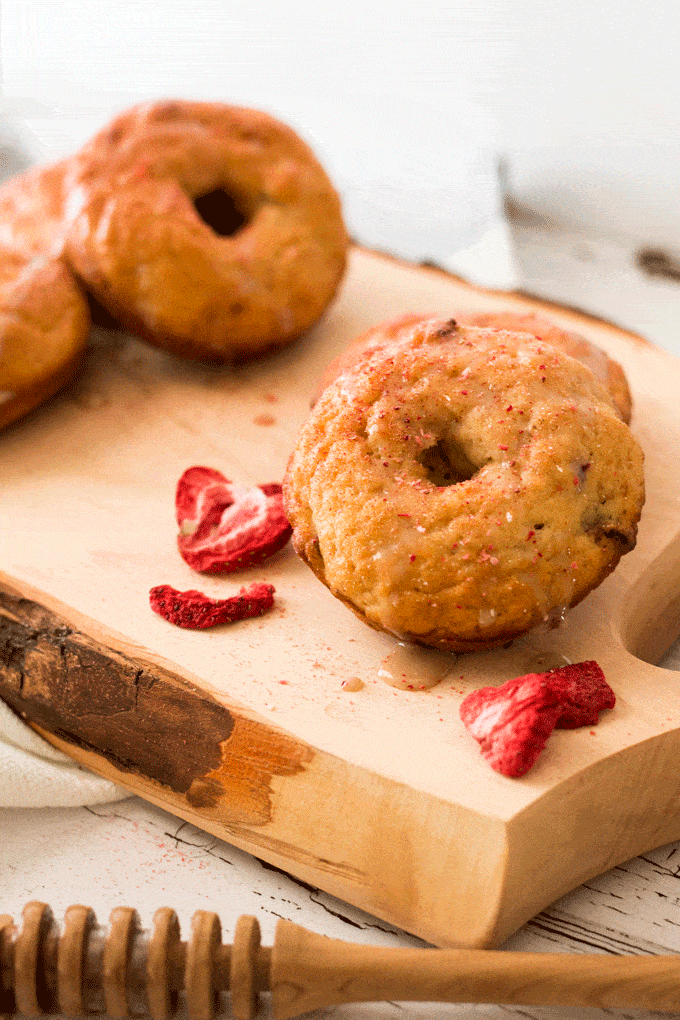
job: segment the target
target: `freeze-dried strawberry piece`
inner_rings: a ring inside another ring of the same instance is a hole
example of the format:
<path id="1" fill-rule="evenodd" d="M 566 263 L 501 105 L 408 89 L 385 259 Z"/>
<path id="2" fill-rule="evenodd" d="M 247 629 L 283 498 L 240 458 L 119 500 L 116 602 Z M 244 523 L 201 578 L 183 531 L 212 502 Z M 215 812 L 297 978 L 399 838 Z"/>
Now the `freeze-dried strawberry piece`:
<path id="1" fill-rule="evenodd" d="M 197 466 L 187 469 L 179 480 L 176 493 L 176 514 L 179 527 L 178 545 L 180 553 L 187 564 L 200 573 L 227 573 L 246 568 L 261 562 L 282 548 L 290 537 L 292 530 L 283 510 L 281 485 L 274 483 L 248 488 L 235 485 L 215 469 Z"/>
<path id="2" fill-rule="evenodd" d="M 223 508 L 234 503 L 230 484 L 220 472 L 212 468 L 198 466 L 187 469 L 179 479 L 176 490 L 176 517 L 180 528 L 187 522 L 188 533 L 192 532 L 203 517 L 215 506 L 222 502 Z"/>
<path id="3" fill-rule="evenodd" d="M 557 728 L 572 729 L 587 725 L 597 725 L 599 712 L 613 708 L 615 704 L 615 695 L 605 678 L 602 670 L 596 661 L 590 660 L 560 668 L 547 674 L 552 689 L 560 693 L 563 706 L 562 712 L 556 724 Z"/>
<path id="4" fill-rule="evenodd" d="M 539 756 L 562 711 L 561 697 L 544 682 L 543 675 L 530 674 L 510 681 L 497 688 L 487 687 L 473 692 L 465 698 L 460 707 L 460 716 L 467 729 L 480 744 L 482 755 L 495 770 L 509 777 L 518 777 L 528 772 Z"/>
<path id="5" fill-rule="evenodd" d="M 221 600 L 213 599 L 196 590 L 190 590 L 181 592 L 168 585 L 156 586 L 150 590 L 150 604 L 152 609 L 169 622 L 186 629 L 205 629 L 219 624 L 235 622 L 247 618 L 259 616 L 271 609 L 274 603 L 274 586 L 257 581 L 248 587 L 242 587 L 237 595 Z"/>
<path id="6" fill-rule="evenodd" d="M 536 761 L 554 728 L 574 728 L 597 723 L 599 711 L 614 707 L 615 697 L 597 662 L 589 661 L 540 674 L 529 674 L 509 681 L 497 688 L 489 687 L 480 689 L 467 696 L 460 706 L 461 719 L 474 738 L 480 743 L 482 755 L 495 770 L 509 777 L 518 777 L 526 774 Z"/>

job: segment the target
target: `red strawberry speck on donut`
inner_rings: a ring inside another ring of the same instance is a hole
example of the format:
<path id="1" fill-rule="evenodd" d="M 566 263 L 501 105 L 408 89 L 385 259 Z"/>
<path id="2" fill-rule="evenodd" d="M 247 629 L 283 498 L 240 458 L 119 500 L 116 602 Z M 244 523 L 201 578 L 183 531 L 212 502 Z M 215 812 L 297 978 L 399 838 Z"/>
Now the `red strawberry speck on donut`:
<path id="1" fill-rule="evenodd" d="M 554 728 L 572 729 L 597 723 L 599 712 L 615 707 L 615 696 L 598 664 L 593 661 L 585 661 L 540 674 L 532 673 L 508 681 L 498 688 L 488 687 L 472 692 L 461 703 L 460 716 L 467 729 L 480 745 L 482 754 L 494 770 L 508 777 L 515 778 L 526 774 L 535 763 Z"/>
<path id="2" fill-rule="evenodd" d="M 236 485 L 215 469 L 195 465 L 184 472 L 178 483 L 176 493 L 176 516 L 179 527 L 178 546 L 181 556 L 192 569 L 204 573 L 229 573 L 258 564 L 282 548 L 288 541 L 292 531 L 283 509 L 281 487 L 278 483 L 269 483 L 249 488 Z"/>

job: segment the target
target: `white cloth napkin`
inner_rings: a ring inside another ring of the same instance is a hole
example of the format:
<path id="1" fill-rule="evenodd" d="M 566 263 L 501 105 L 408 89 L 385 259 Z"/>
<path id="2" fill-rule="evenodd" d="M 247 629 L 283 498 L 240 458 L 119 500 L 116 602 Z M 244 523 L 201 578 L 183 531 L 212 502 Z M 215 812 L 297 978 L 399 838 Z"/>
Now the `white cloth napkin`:
<path id="1" fill-rule="evenodd" d="M 16 715 L 5 703 L 0 700 L 0 807 L 23 807 L 27 808 L 88 805 L 120 800 L 131 795 L 124 789 L 82 768 L 39 736 Z"/>

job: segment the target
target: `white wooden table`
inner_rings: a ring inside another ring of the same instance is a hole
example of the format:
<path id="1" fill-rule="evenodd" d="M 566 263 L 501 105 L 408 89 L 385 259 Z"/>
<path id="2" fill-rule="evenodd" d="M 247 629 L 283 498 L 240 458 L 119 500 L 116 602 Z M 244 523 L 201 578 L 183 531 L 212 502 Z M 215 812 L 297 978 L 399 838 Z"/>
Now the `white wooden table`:
<path id="1" fill-rule="evenodd" d="M 270 867 L 135 797 L 114 804 L 92 808 L 0 810 L 0 910 L 18 917 L 24 904 L 33 898 L 49 902 L 59 919 L 70 902 L 91 904 L 102 924 L 115 905 L 136 906 L 146 928 L 156 908 L 165 904 L 177 909 L 185 938 L 195 909 L 217 910 L 223 924 L 223 939 L 227 942 L 240 913 L 257 915 L 266 945 L 271 943 L 277 918 L 286 917 L 321 933 L 352 941 L 389 946 L 418 946 L 420 941 Z M 550 952 L 655 954 L 680 951 L 680 843 L 663 847 L 614 869 L 571 893 L 531 920 L 506 943 L 505 949 Z M 680 356 L 680 283 L 646 276 L 636 267 L 634 251 L 624 246 L 584 235 L 567 234 L 529 217 L 519 217 L 514 224 L 522 289 L 600 314 L 647 336 L 650 340 Z M 599 1010 L 389 1003 L 344 1006 L 308 1015 L 318 1020 L 322 1017 L 429 1020 L 476 1015 L 499 1017 L 508 1012 L 533 1017 L 598 1016 Z M 606 1010 L 617 1017 L 647 1016 L 639 1011 Z M 265 1000 L 262 1016 L 270 1015 Z"/>

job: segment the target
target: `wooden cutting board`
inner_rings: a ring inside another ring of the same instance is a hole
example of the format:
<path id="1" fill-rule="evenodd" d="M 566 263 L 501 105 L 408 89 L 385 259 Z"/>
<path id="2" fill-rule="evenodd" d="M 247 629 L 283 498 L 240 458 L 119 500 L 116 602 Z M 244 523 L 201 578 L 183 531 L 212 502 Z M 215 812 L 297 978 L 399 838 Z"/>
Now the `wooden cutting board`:
<path id="1" fill-rule="evenodd" d="M 87 366 L 78 382 L 48 405 L 0 436 L 0 695 L 72 757 L 134 792 L 288 872 L 437 945 L 494 946 L 551 901 L 605 868 L 680 836 L 680 675 L 654 666 L 680 631 L 680 481 L 675 452 L 680 446 L 680 362 L 612 324 L 520 296 L 484 291 L 434 269 L 413 267 L 355 248 L 342 292 L 323 322 L 296 346 L 248 366 L 218 370 L 179 361 L 121 334 L 95 331 Z M 178 476 L 190 465 L 208 465 L 244 485 L 280 480 L 320 372 L 344 345 L 367 326 L 412 310 L 443 315 L 505 307 L 542 311 L 600 344 L 625 366 L 635 399 L 634 429 L 646 452 L 647 500 L 637 546 L 612 576 L 555 630 L 537 631 L 504 650 L 456 657 L 416 650 L 404 666 L 404 647 L 360 623 L 287 548 L 255 570 L 220 578 L 193 574 L 177 554 L 173 494 Z M 472 689 L 531 671 L 597 658 L 618 698 L 596 728 L 554 732 L 535 769 L 518 781 L 492 772 L 458 719 L 459 702 Z M 261 618 L 202 632 L 180 631 L 150 611 L 147 591 L 160 583 L 223 598 L 256 578 L 276 585 L 276 610 Z M 444 679 L 429 691 L 396 690 L 379 672 L 431 670 L 433 654 Z M 360 677 L 364 689 L 347 692 L 341 682 Z"/>

